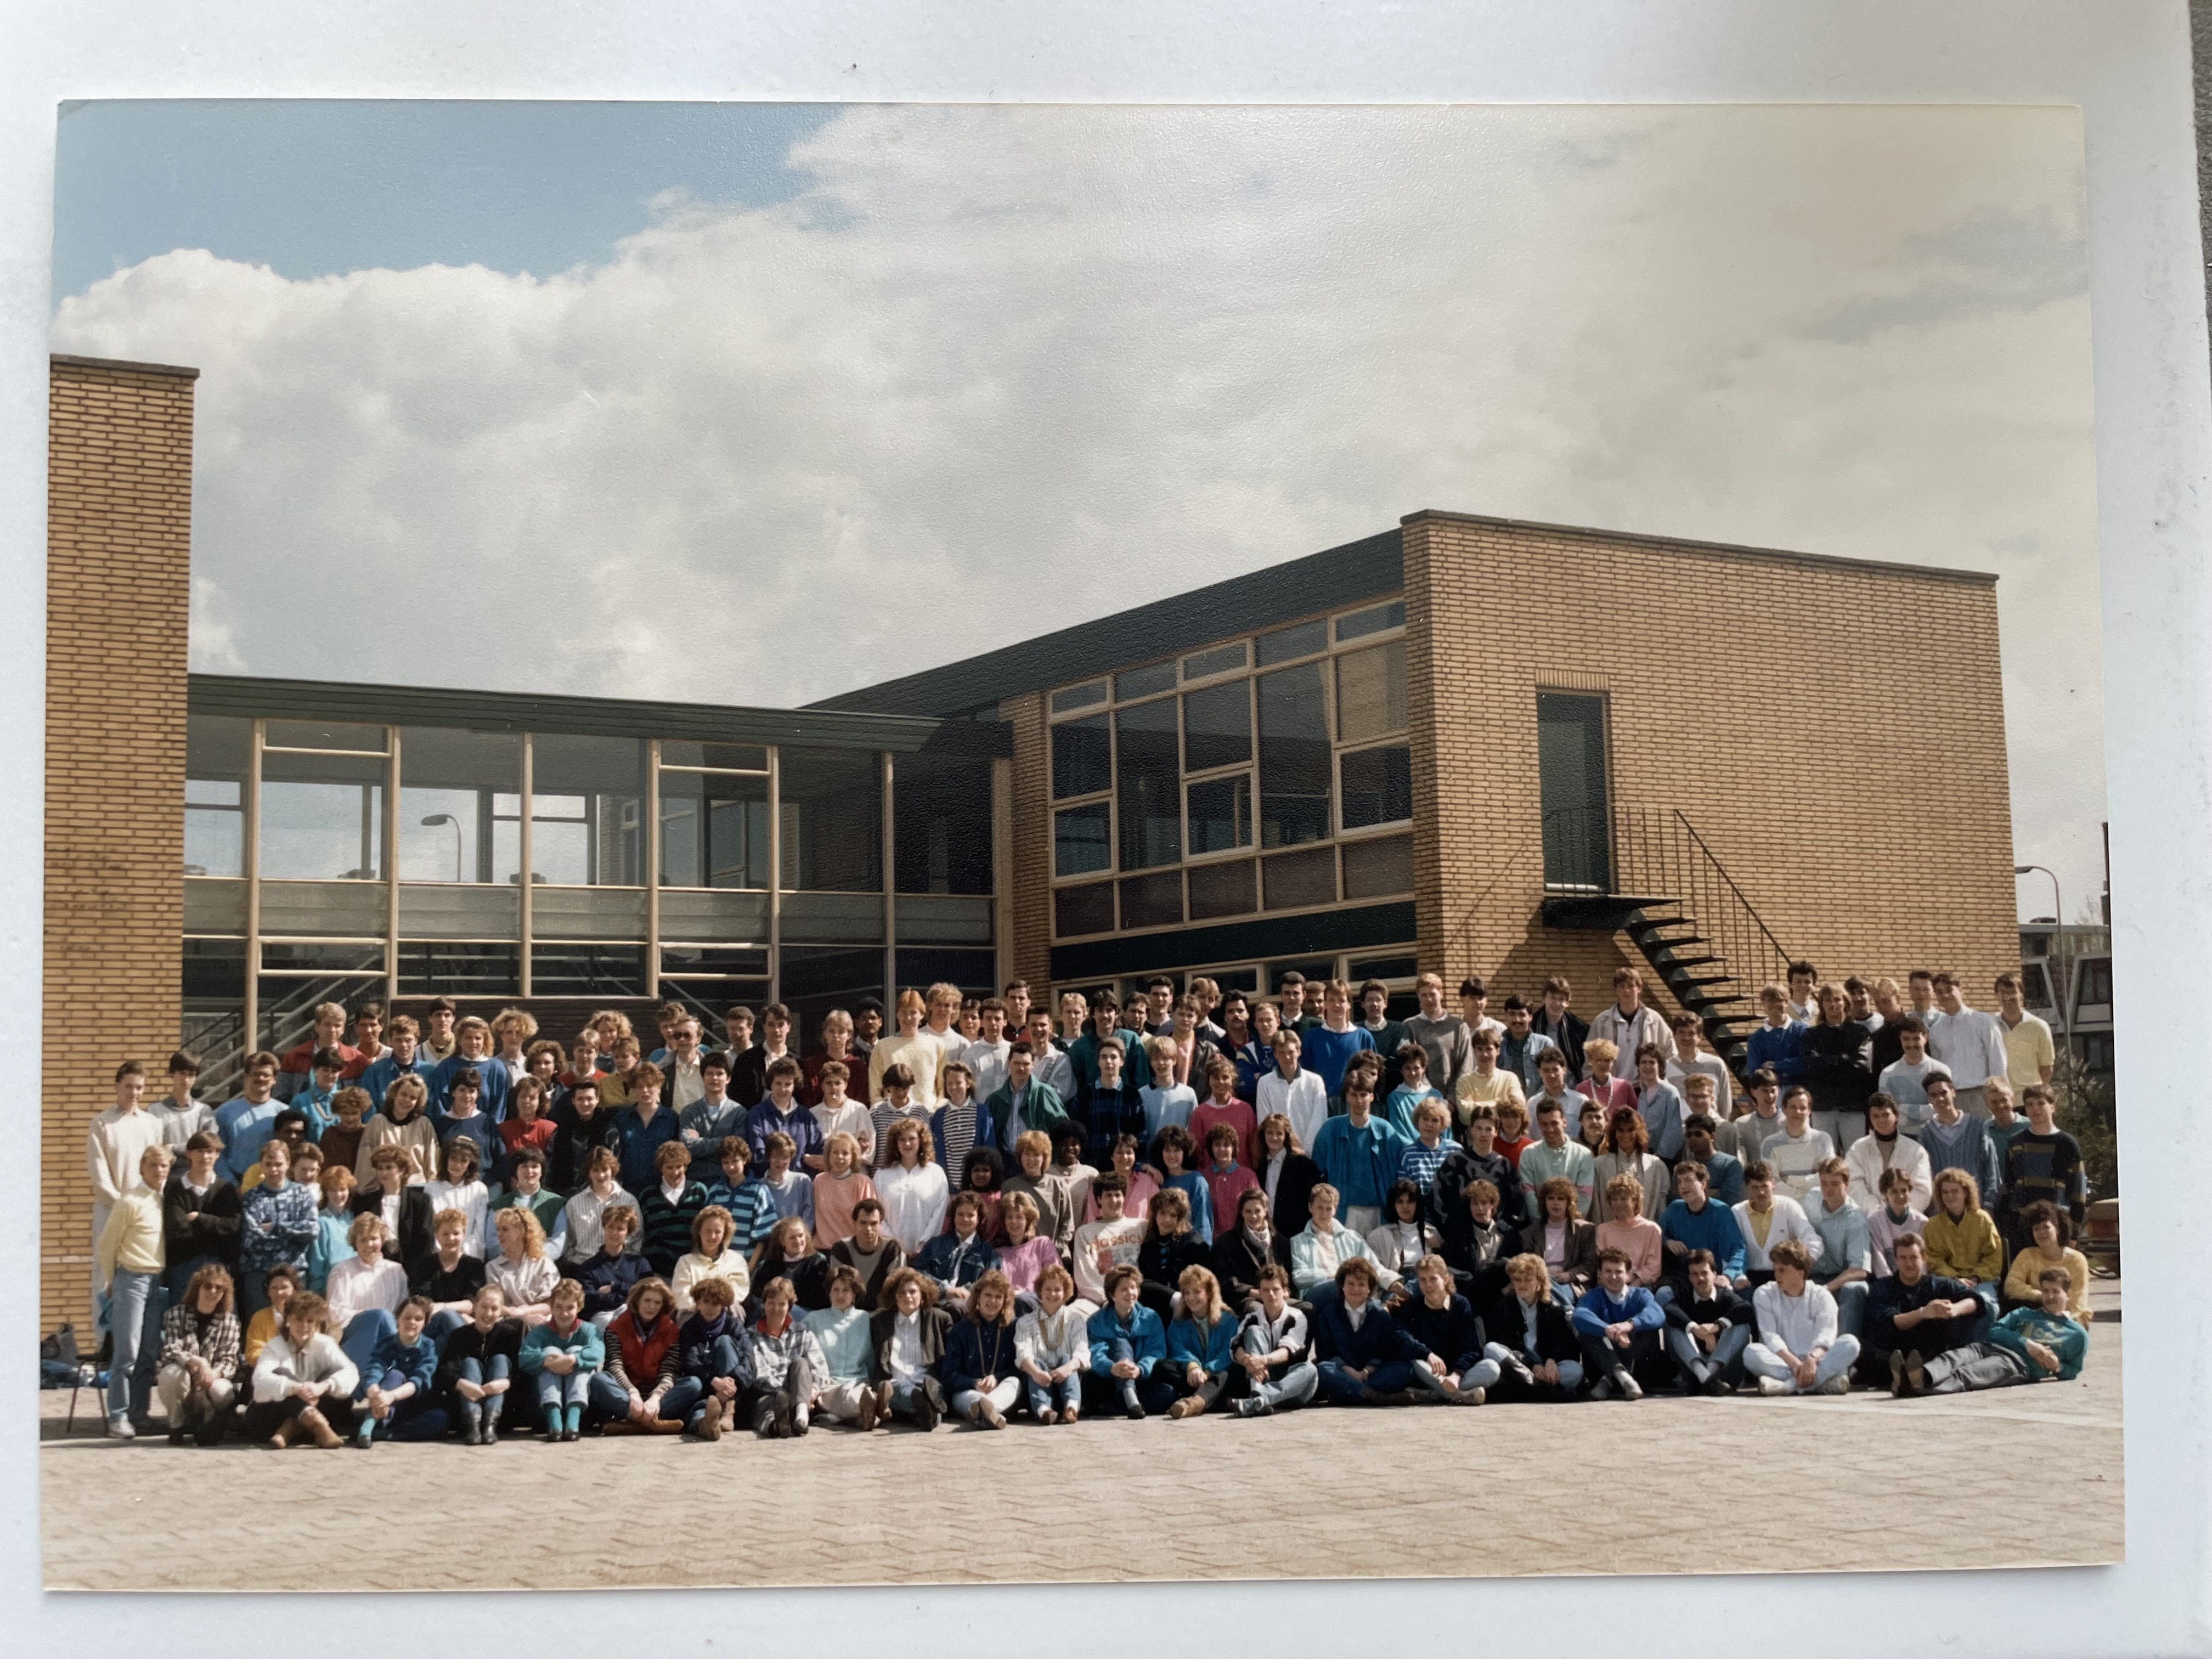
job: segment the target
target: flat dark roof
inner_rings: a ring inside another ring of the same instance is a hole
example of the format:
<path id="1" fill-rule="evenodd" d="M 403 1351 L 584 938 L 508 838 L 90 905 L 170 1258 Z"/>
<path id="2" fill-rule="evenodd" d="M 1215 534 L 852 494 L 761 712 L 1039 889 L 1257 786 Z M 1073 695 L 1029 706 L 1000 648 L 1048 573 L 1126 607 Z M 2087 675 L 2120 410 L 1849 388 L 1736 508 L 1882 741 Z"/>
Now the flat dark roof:
<path id="1" fill-rule="evenodd" d="M 896 714 L 760 708 L 313 681 L 195 673 L 188 678 L 188 706 L 191 714 L 597 735 L 963 754 L 981 757 L 1011 755 L 1011 731 L 999 720 L 946 720 Z"/>
<path id="2" fill-rule="evenodd" d="M 1428 519 L 1595 540 L 1632 542 L 1731 557 L 1916 575 L 1968 584 L 1994 585 L 1992 574 L 1425 508 L 1405 516 L 1399 528 L 951 663 L 818 701 L 810 708 L 947 715 L 993 705 L 1006 696 L 1091 678 L 1111 671 L 1395 592 L 1403 586 L 1402 526 Z"/>
<path id="3" fill-rule="evenodd" d="M 201 371 L 197 368 L 55 353 L 50 355 L 50 364 L 75 368 L 99 369 L 119 373 L 151 374 L 194 380 L 199 377 Z"/>
<path id="4" fill-rule="evenodd" d="M 1030 639 L 965 659 L 819 701 L 808 707 L 826 710 L 875 710 L 944 715 L 993 704 L 1008 695 L 1091 678 L 1110 670 L 1395 592 L 1402 584 L 1401 534 L 1394 530 Z"/>

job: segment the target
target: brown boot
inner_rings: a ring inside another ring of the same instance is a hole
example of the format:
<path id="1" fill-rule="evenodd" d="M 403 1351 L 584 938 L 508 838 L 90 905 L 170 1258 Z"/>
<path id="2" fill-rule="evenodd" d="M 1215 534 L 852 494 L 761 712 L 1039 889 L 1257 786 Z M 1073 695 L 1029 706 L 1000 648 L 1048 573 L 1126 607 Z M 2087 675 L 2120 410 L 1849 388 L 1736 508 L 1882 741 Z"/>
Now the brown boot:
<path id="1" fill-rule="evenodd" d="M 320 1449 L 337 1449 L 343 1443 L 342 1437 L 337 1434 L 319 1410 L 310 1407 L 299 1413 L 298 1422 L 313 1437 L 314 1443 Z"/>
<path id="2" fill-rule="evenodd" d="M 1169 1409 L 1167 1415 L 1172 1419 L 1179 1420 L 1194 1417 L 1203 1413 L 1206 1407 L 1205 1400 L 1197 1395 L 1190 1395 L 1175 1402 Z"/>
<path id="3" fill-rule="evenodd" d="M 877 1425 L 878 1416 L 878 1398 L 874 1389 L 871 1388 L 863 1391 L 860 1402 L 857 1420 L 860 1432 L 871 1432 Z"/>

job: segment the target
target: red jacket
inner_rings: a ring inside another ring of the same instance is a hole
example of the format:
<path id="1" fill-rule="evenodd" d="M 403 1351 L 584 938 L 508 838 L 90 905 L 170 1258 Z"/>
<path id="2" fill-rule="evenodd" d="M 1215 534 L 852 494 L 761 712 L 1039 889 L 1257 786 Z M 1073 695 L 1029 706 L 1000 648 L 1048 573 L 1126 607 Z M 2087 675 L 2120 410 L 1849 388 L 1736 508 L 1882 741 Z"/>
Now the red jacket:
<path id="1" fill-rule="evenodd" d="M 648 1331 L 641 1334 L 632 1311 L 626 1308 L 609 1324 L 606 1332 L 607 1372 L 618 1382 L 625 1380 L 642 1395 L 648 1395 L 673 1378 L 677 1360 L 676 1346 L 679 1323 L 672 1310 L 665 1310 Z"/>

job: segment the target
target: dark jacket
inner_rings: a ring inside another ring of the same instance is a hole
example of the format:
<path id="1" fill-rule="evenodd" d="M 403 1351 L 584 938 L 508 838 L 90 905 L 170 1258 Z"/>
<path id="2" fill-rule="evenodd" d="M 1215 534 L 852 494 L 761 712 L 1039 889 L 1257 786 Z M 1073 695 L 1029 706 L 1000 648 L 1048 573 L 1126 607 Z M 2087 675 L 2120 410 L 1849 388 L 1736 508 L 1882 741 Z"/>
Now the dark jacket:
<path id="1" fill-rule="evenodd" d="M 1117 1091 L 1110 1094 L 1094 1085 L 1079 1089 L 1072 1106 L 1072 1118 L 1085 1133 L 1085 1159 L 1103 1170 L 1111 1166 L 1111 1150 L 1115 1140 L 1124 1133 L 1134 1136 L 1141 1146 L 1146 1141 L 1146 1125 L 1139 1090 L 1125 1074 Z"/>
<path id="2" fill-rule="evenodd" d="M 1320 1167 L 1312 1158 L 1302 1153 L 1287 1152 L 1278 1181 L 1270 1224 L 1277 1231 L 1294 1237 L 1310 1223 L 1310 1206 L 1312 1191 L 1323 1179 Z M 1255 1173 L 1264 1188 L 1266 1182 L 1266 1160 L 1264 1152 L 1255 1153 Z"/>
<path id="3" fill-rule="evenodd" d="M 828 1286 L 833 1262 L 826 1253 L 816 1251 L 797 1261 L 787 1261 L 771 1267 L 762 1261 L 752 1265 L 750 1309 L 757 1302 L 759 1292 L 771 1279 L 780 1277 L 788 1279 L 793 1285 L 798 1308 L 811 1313 L 830 1306 Z"/>
<path id="4" fill-rule="evenodd" d="M 1872 1280 L 1863 1320 L 1863 1337 L 1868 1350 L 1881 1354 L 1920 1347 L 1932 1352 L 1940 1346 L 1927 1340 L 1943 1327 L 1934 1324 L 1917 1325 L 1901 1333 L 1894 1324 L 1895 1316 L 1901 1312 L 1916 1311 L 1935 1300 L 1954 1301 L 1976 1297 L 1976 1286 L 1960 1279 L 1923 1273 L 1917 1283 L 1909 1286 L 1895 1275 Z"/>
<path id="5" fill-rule="evenodd" d="M 1148 1232 L 1139 1246 L 1136 1262 L 1146 1280 L 1167 1286 L 1171 1291 L 1178 1289 L 1182 1272 L 1192 1266 L 1212 1267 L 1211 1248 L 1200 1241 L 1194 1230 L 1170 1237 Z"/>
<path id="6" fill-rule="evenodd" d="M 1023 1102 L 1023 1121 L 1026 1129 L 1038 1131 L 1055 1139 L 1070 1121 L 1064 1103 L 1055 1091 L 1033 1078 Z M 1004 1152 L 1006 1146 L 1006 1129 L 1013 1108 L 1010 1086 L 1002 1085 L 983 1101 L 979 1110 L 979 1139 Z"/>
<path id="7" fill-rule="evenodd" d="M 1290 1236 L 1271 1226 L 1268 1248 L 1264 1253 L 1255 1249 L 1241 1225 L 1218 1237 L 1213 1249 L 1212 1267 L 1221 1285 L 1224 1299 L 1233 1306 L 1256 1297 L 1259 1271 L 1271 1263 L 1280 1267 L 1287 1276 L 1291 1267 Z"/>
<path id="8" fill-rule="evenodd" d="M 1578 1220 L 1570 1222 L 1565 1262 L 1570 1281 L 1579 1290 L 1595 1281 L 1599 1267 L 1595 1223 Z M 1546 1224 L 1540 1220 L 1531 1221 L 1522 1231 L 1522 1250 L 1541 1256 L 1544 1253 Z"/>
<path id="9" fill-rule="evenodd" d="M 1444 1230 L 1442 1255 L 1453 1273 L 1458 1291 L 1466 1297 L 1478 1316 L 1486 1316 L 1496 1300 L 1510 1293 L 1510 1279 L 1504 1264 L 1522 1248 L 1520 1232 L 1495 1220 L 1487 1231 L 1478 1233 L 1471 1214 L 1463 1210 L 1455 1224 Z"/>
<path id="10" fill-rule="evenodd" d="M 602 1147 L 620 1152 L 620 1142 L 613 1124 L 620 1109 L 603 1104 L 589 1121 L 580 1120 L 571 1103 L 565 1099 L 554 1109 L 555 1132 L 550 1146 L 544 1185 L 570 1197 L 586 1184 L 586 1169 L 592 1152 Z"/>
<path id="11" fill-rule="evenodd" d="M 731 1376 L 742 1393 L 754 1383 L 750 1344 L 738 1311 L 726 1310 L 710 1323 L 696 1310 L 683 1319 L 676 1338 L 678 1374 L 707 1382 L 718 1376 Z M 737 1358 L 734 1370 L 724 1370 L 714 1352 L 719 1340 L 727 1338 Z"/>
<path id="12" fill-rule="evenodd" d="M 1750 1298 L 1739 1296 L 1731 1285 L 1716 1275 L 1714 1296 L 1698 1301 L 1681 1292 L 1664 1304 L 1664 1318 L 1668 1328 L 1680 1329 L 1693 1324 L 1744 1324 L 1752 1322 L 1755 1315 Z"/>
<path id="13" fill-rule="evenodd" d="M 677 1263 L 693 1249 L 691 1229 L 696 1218 L 708 1205 L 707 1188 L 702 1182 L 687 1178 L 678 1200 L 670 1201 L 658 1180 L 638 1198 L 641 1218 L 640 1255 L 651 1264 L 653 1272 L 666 1278 L 673 1274 Z"/>
<path id="14" fill-rule="evenodd" d="M 1589 1029 L 1588 1022 L 1570 1010 L 1565 1012 L 1556 1024 L 1550 1021 L 1540 1003 L 1533 1013 L 1531 1030 L 1550 1037 L 1560 1049 L 1566 1061 L 1570 1079 L 1583 1076 L 1584 1060 L 1583 1047 Z"/>
<path id="15" fill-rule="evenodd" d="M 984 1324 L 969 1316 L 954 1322 L 946 1337 L 939 1377 L 947 1395 L 973 1388 L 986 1375 L 1003 1381 L 1016 1375 L 1014 1327 L 1011 1322 Z"/>
<path id="16" fill-rule="evenodd" d="M 1359 1325 L 1355 1330 L 1341 1300 L 1330 1297 L 1316 1309 L 1314 1318 L 1318 1356 L 1364 1371 L 1389 1360 L 1415 1360 L 1425 1356 L 1426 1349 L 1402 1331 L 1378 1300 L 1370 1299 Z"/>
<path id="17" fill-rule="evenodd" d="M 523 1331 L 520 1321 L 502 1319 L 487 1331 L 481 1330 L 472 1320 L 446 1335 L 439 1347 L 437 1367 L 434 1376 L 434 1391 L 447 1397 L 453 1395 L 453 1383 L 459 1377 L 464 1363 L 474 1359 L 488 1380 L 491 1358 L 503 1355 L 514 1369 Z"/>
<path id="18" fill-rule="evenodd" d="M 653 1274 L 654 1270 L 643 1256 L 625 1253 L 611 1256 L 603 1249 L 568 1272 L 582 1286 L 586 1294 L 582 1310 L 586 1317 L 622 1309 L 625 1305 L 630 1289 L 640 1280 Z"/>
<path id="19" fill-rule="evenodd" d="M 1841 1026 L 1808 1025 L 1803 1036 L 1804 1085 L 1811 1091 L 1814 1111 L 1863 1113 L 1876 1081 L 1871 1063 L 1871 1035 L 1863 1024 L 1848 1019 Z"/>
<path id="20" fill-rule="evenodd" d="M 426 1296 L 437 1304 L 471 1300 L 486 1282 L 485 1263 L 480 1259 L 463 1253 L 452 1272 L 444 1271 L 434 1251 L 427 1258 L 406 1268 L 410 1293 Z"/>
<path id="21" fill-rule="evenodd" d="M 1536 1360 L 1579 1361 L 1582 1352 L 1567 1312 L 1547 1293 L 1535 1305 Z M 1504 1345 L 1517 1356 L 1526 1357 L 1525 1304 L 1510 1294 L 1496 1304 L 1485 1328 L 1489 1340 Z"/>
<path id="22" fill-rule="evenodd" d="M 402 1189 L 398 1215 L 397 1236 L 393 1255 L 402 1264 L 412 1282 L 417 1266 L 435 1256 L 432 1202 L 424 1187 L 410 1184 Z M 348 1207 L 354 1215 L 381 1213 L 384 1194 L 380 1184 L 357 1188 Z"/>
<path id="23" fill-rule="evenodd" d="M 1464 1193 L 1477 1180 L 1488 1180 L 1500 1193 L 1496 1220 L 1510 1228 L 1520 1228 L 1528 1218 L 1528 1196 L 1514 1164 L 1498 1152 L 1480 1157 L 1463 1146 L 1449 1154 L 1438 1170 L 1429 1194 L 1427 1220 L 1444 1233 L 1468 1219 Z"/>
<path id="24" fill-rule="evenodd" d="M 998 1266 L 997 1252 L 977 1231 L 964 1244 L 951 1232 L 940 1233 L 926 1243 L 911 1264 L 939 1285 L 965 1289 L 984 1273 Z"/>
<path id="25" fill-rule="evenodd" d="M 954 1320 L 945 1310 L 925 1307 L 919 1315 L 921 1344 L 927 1373 L 941 1378 L 941 1368 Z M 871 1316 L 871 1336 L 872 1350 L 872 1380 L 880 1383 L 892 1380 L 891 1358 L 894 1333 L 897 1315 L 895 1310 L 880 1310 Z"/>
<path id="26" fill-rule="evenodd" d="M 235 1184 L 216 1175 L 204 1195 L 193 1195 L 180 1174 L 171 1176 L 163 1194 L 164 1241 L 167 1262 L 176 1266 L 201 1256 L 212 1257 L 234 1271 L 239 1251 L 243 1200 Z"/>
<path id="27" fill-rule="evenodd" d="M 680 1321 L 665 1309 L 650 1328 L 641 1328 L 628 1310 L 617 1314 L 605 1330 L 604 1370 L 617 1385 L 635 1389 L 641 1395 L 648 1395 L 672 1382 L 677 1374 Z"/>
<path id="28" fill-rule="evenodd" d="M 1463 1295 L 1451 1294 L 1442 1310 L 1430 1308 L 1417 1292 L 1399 1306 L 1394 1316 L 1401 1333 L 1424 1350 L 1423 1357 L 1434 1353 L 1452 1371 L 1462 1372 L 1480 1358 L 1485 1339 L 1481 1322 Z"/>

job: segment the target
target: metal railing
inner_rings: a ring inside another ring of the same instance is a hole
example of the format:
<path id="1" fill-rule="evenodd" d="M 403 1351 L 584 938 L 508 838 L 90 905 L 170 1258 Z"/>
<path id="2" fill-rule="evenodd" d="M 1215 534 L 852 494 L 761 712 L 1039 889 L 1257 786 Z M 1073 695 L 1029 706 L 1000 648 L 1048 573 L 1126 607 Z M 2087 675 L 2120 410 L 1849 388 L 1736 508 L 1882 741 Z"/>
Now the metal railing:
<path id="1" fill-rule="evenodd" d="M 261 1000 L 257 1015 L 267 1042 L 257 1042 L 246 1030 L 242 1010 L 187 1022 L 184 1044 L 195 1048 L 203 1062 L 195 1092 L 211 1105 L 231 1099 L 241 1082 L 246 1054 L 264 1046 L 280 1056 L 313 1031 L 313 1009 L 325 1000 L 347 1003 L 359 994 L 362 976 L 353 975 L 282 981 L 287 988 L 279 996 Z"/>

